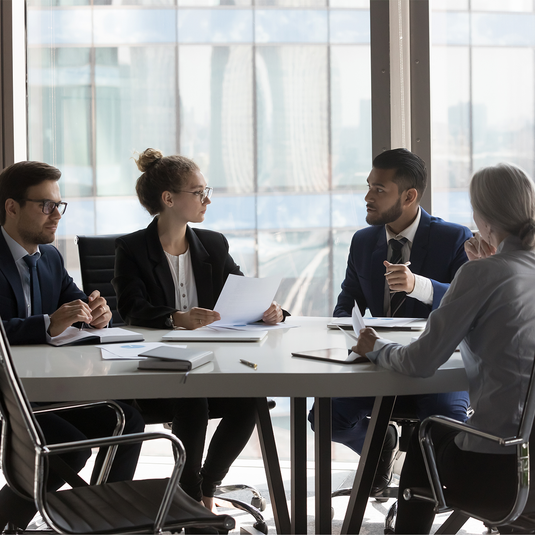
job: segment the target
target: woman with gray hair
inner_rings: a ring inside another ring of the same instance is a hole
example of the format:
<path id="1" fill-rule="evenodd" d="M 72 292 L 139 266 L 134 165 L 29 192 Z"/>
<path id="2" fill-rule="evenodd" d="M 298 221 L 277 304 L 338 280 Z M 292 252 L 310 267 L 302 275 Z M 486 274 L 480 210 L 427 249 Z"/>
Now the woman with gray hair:
<path id="1" fill-rule="evenodd" d="M 517 432 L 534 360 L 535 348 L 535 191 L 533 183 L 521 169 L 508 164 L 501 164 L 478 171 L 470 183 L 470 196 L 474 217 L 479 233 L 465 243 L 466 251 L 470 261 L 460 268 L 438 308 L 429 317 L 426 328 L 418 340 L 405 347 L 380 338 L 373 329 L 363 329 L 353 350 L 378 365 L 410 376 L 429 377 L 442 365 L 459 345 L 468 378 L 470 401 L 475 413 L 467 422 L 478 429 L 500 436 L 511 436 Z M 515 456 L 497 445 L 474 436 L 436 426 L 433 435 L 438 466 L 442 482 L 450 492 L 468 504 L 497 512 L 509 508 L 514 500 L 516 485 Z M 434 519 L 433 504 L 415 500 L 409 501 L 400 500 L 395 533 L 429 533 Z M 415 432 L 401 473 L 400 489 L 430 486 Z"/>

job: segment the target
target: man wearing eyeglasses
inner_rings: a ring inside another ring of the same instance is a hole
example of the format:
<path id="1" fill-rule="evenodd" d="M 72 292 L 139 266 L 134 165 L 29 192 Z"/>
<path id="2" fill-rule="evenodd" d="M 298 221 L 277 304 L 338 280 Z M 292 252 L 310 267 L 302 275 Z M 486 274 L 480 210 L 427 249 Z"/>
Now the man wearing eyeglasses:
<path id="1" fill-rule="evenodd" d="M 49 338 L 62 333 L 69 326 L 80 321 L 101 329 L 111 320 L 111 313 L 105 299 L 96 290 L 88 297 L 78 288 L 67 272 L 59 251 L 52 245 L 59 221 L 67 206 L 61 199 L 58 183 L 61 173 L 58 169 L 45 163 L 31 161 L 16 163 L 6 168 L 0 175 L 0 313 L 10 344 L 46 343 Z M 72 441 L 111 435 L 116 424 L 115 412 L 103 407 L 89 410 L 78 409 L 62 412 L 60 416 L 54 413 L 41 414 L 37 417 L 48 443 Z M 0 531 L 9 521 L 23 530 L 35 514 L 35 504 L 19 496 L 6 485 L 0 491 Z M 109 482 L 133 479 L 141 444 L 119 446 L 108 478 Z M 129 405 L 119 402 L 125 415 L 124 434 L 144 431 L 144 423 L 138 411 Z M 64 461 L 77 473 L 92 453 L 88 448 L 62 457 Z M 104 448 L 97 455 L 91 481 L 95 484 L 106 453 Z M 49 478 L 49 490 L 57 489 L 63 485 L 63 479 L 53 472 Z"/>
<path id="2" fill-rule="evenodd" d="M 96 328 L 104 328 L 111 320 L 111 312 L 104 298 L 95 290 L 88 298 L 76 285 L 66 271 L 59 251 L 51 244 L 54 240 L 58 224 L 67 206 L 61 199 L 58 181 L 62 173 L 56 168 L 44 163 L 31 161 L 17 163 L 5 169 L 0 175 L 0 223 L 2 227 L 0 235 L 0 312 L 9 341 L 13 344 L 44 343 L 51 337 L 59 335 L 68 327 L 81 321 Z"/>

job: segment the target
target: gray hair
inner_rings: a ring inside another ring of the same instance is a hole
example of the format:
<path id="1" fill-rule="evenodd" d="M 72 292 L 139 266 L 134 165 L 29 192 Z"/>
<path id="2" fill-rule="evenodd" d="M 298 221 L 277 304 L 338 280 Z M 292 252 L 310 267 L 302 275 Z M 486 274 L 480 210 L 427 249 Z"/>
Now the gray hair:
<path id="1" fill-rule="evenodd" d="M 535 187 L 532 180 L 519 168 L 511 164 L 501 163 L 494 166 L 483 168 L 475 173 L 470 184 L 470 198 L 473 210 L 491 226 L 504 231 L 514 236 L 519 237 L 525 250 L 535 249 Z"/>

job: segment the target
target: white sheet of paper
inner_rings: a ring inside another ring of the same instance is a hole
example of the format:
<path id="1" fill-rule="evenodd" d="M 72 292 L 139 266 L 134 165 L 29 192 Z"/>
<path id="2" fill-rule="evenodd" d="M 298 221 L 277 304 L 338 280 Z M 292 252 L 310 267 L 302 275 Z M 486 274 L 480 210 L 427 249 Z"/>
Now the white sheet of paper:
<path id="1" fill-rule="evenodd" d="M 234 330 L 237 331 L 259 331 L 285 329 L 295 328 L 299 325 L 288 325 L 284 323 L 279 323 L 274 325 L 270 325 L 263 323 L 253 323 L 255 324 L 237 325 L 220 325 L 213 327 L 213 323 L 206 328 L 216 331 Z"/>
<path id="2" fill-rule="evenodd" d="M 270 307 L 281 282 L 281 277 L 254 278 L 239 276 L 230 274 L 214 308 L 221 316 L 222 319 L 210 325 L 216 326 L 231 325 L 243 325 L 255 322 L 261 319 L 264 312 Z"/>
<path id="3" fill-rule="evenodd" d="M 103 360 L 142 360 L 147 357 L 139 357 L 140 353 L 165 345 L 170 345 L 157 342 L 149 342 L 145 343 L 133 342 L 110 345 L 97 345 L 96 347 L 101 349 L 101 355 Z M 169 347 L 178 348 L 186 348 L 186 345 L 173 345 Z"/>
<path id="4" fill-rule="evenodd" d="M 352 311 L 352 325 L 355 333 L 358 337 L 361 330 L 366 327 L 365 323 L 359 308 L 356 301 Z"/>

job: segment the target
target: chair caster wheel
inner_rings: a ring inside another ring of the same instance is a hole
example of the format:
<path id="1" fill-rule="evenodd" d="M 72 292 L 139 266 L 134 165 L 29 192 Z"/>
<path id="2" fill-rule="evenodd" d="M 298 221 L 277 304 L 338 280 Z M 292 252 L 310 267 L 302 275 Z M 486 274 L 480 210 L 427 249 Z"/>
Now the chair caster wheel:
<path id="1" fill-rule="evenodd" d="M 335 511 L 334 507 L 331 507 L 331 520 L 333 520 L 335 515 Z"/>
<path id="2" fill-rule="evenodd" d="M 380 503 L 383 503 L 388 501 L 388 499 L 387 497 L 377 496 L 379 497 L 374 497 L 374 500 Z"/>
<path id="3" fill-rule="evenodd" d="M 254 528 L 263 533 L 266 535 L 267 535 L 268 531 L 268 527 L 265 522 L 256 522 L 253 526 Z"/>
<path id="4" fill-rule="evenodd" d="M 253 496 L 251 500 L 251 505 L 255 507 L 260 511 L 264 511 L 266 509 L 267 503 L 265 498 L 261 496 Z"/>

